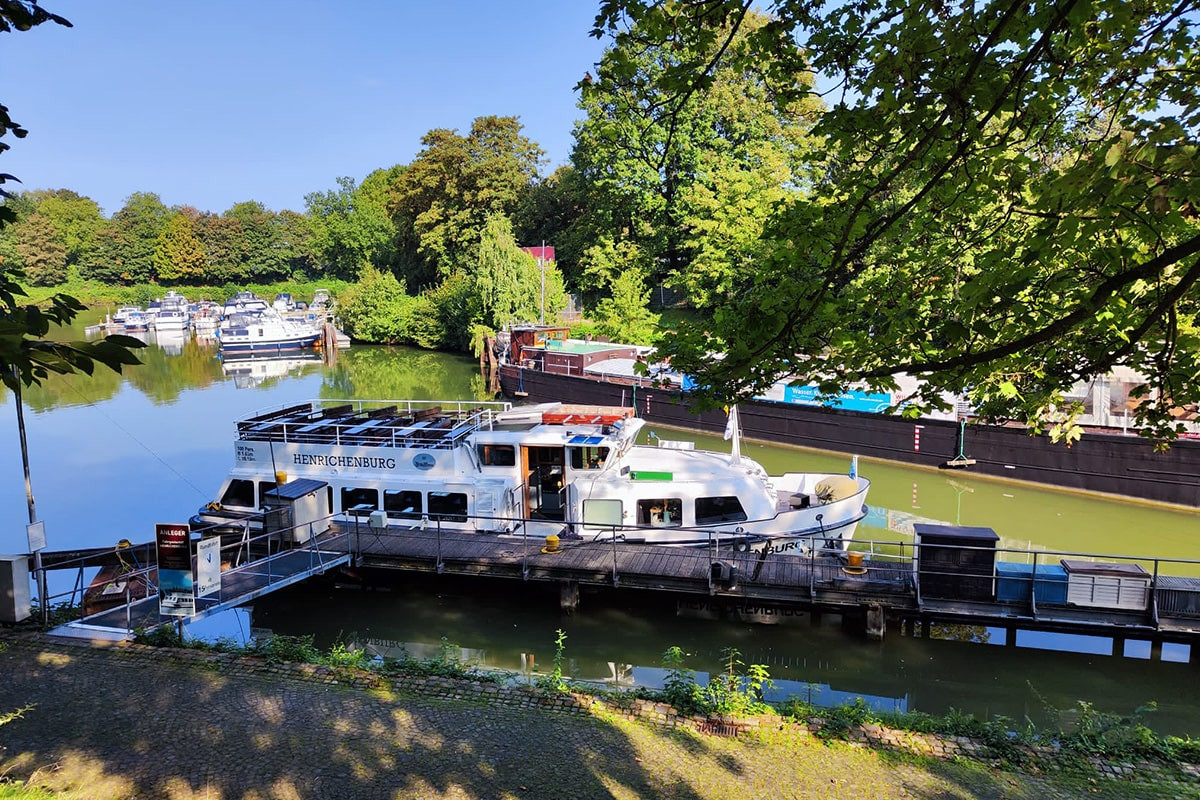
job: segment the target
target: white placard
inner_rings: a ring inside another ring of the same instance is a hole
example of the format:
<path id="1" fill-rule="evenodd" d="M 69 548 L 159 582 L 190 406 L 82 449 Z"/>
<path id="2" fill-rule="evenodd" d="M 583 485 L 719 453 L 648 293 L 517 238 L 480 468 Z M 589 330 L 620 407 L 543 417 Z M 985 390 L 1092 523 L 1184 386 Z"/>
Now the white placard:
<path id="1" fill-rule="evenodd" d="M 27 535 L 30 553 L 34 553 L 47 547 L 46 540 L 44 521 L 38 521 L 27 525 Z"/>
<path id="2" fill-rule="evenodd" d="M 219 536 L 200 540 L 197 544 L 196 550 L 197 556 L 197 573 L 196 592 L 197 596 L 204 596 L 219 591 L 221 584 L 221 573 L 220 552 L 221 540 Z"/>

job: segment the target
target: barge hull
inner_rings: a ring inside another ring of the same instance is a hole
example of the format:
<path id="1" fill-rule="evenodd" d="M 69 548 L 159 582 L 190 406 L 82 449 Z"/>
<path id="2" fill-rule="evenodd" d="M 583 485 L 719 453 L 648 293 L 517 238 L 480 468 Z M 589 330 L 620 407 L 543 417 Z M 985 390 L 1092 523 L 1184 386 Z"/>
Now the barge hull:
<path id="1" fill-rule="evenodd" d="M 1071 447 L 1051 442 L 1048 436 L 1032 436 L 1025 428 L 967 424 L 963 452 L 974 461 L 965 472 L 1200 509 L 1200 441 L 1179 439 L 1165 452 L 1155 452 L 1153 442 L 1138 436 L 1088 432 Z M 946 420 L 911 420 L 892 416 L 751 399 L 738 404 L 741 431 L 749 439 L 847 453 L 933 468 L 942 467 L 959 453 L 959 423 Z M 671 389 L 631 385 L 542 372 L 505 364 L 500 367 L 500 389 L 508 397 L 531 403 L 555 402 L 634 406 L 638 415 L 652 423 L 695 429 L 721 436 L 726 424 L 726 415 L 720 409 L 694 413 L 685 393 Z"/>

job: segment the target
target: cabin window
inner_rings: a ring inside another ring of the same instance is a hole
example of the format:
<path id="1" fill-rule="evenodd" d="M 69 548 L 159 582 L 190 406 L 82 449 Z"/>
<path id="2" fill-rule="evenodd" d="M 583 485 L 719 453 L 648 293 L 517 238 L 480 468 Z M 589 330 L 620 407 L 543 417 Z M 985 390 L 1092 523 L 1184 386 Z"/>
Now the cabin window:
<path id="1" fill-rule="evenodd" d="M 622 501 L 615 499 L 585 499 L 583 503 L 583 524 L 591 526 L 616 527 L 622 524 L 623 509 Z"/>
<path id="2" fill-rule="evenodd" d="M 262 481 L 258 483 L 258 495 L 260 502 L 260 506 L 265 500 L 266 494 L 276 488 L 278 484 L 272 481 Z"/>
<path id="3" fill-rule="evenodd" d="M 516 454 L 515 447 L 510 445 L 479 444 L 477 450 L 481 464 L 485 466 L 500 466 L 505 467 L 516 466 Z"/>
<path id="4" fill-rule="evenodd" d="M 601 468 L 609 456 L 610 447 L 569 447 L 570 466 L 574 469 Z"/>
<path id="5" fill-rule="evenodd" d="M 720 497 L 704 497 L 695 499 L 695 516 L 697 525 L 746 520 L 747 516 L 737 496 L 722 496 Z"/>
<path id="6" fill-rule="evenodd" d="M 367 514 L 371 511 L 378 509 L 378 491 L 373 488 L 344 487 L 341 491 L 341 508 L 344 513 L 359 514 Z"/>
<path id="7" fill-rule="evenodd" d="M 446 521 L 467 522 L 467 497 L 466 493 L 448 492 L 429 492 L 428 497 L 428 507 L 429 513 L 432 518 Z"/>
<path id="8" fill-rule="evenodd" d="M 233 478 L 218 501 L 223 506 L 237 506 L 255 508 L 253 481 Z"/>
<path id="9" fill-rule="evenodd" d="M 422 495 L 420 491 L 402 490 L 384 490 L 384 509 L 389 517 L 396 518 L 418 518 L 422 511 Z"/>
<path id="10" fill-rule="evenodd" d="M 678 498 L 660 498 L 656 499 L 640 499 L 637 504 L 637 519 L 639 525 L 662 526 L 678 527 L 682 525 L 682 501 Z"/>

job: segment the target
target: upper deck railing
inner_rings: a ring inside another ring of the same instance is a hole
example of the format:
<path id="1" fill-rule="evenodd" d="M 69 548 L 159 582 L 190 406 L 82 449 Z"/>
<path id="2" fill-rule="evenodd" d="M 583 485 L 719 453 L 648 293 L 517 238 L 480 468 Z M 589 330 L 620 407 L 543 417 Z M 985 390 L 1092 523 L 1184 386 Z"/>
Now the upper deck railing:
<path id="1" fill-rule="evenodd" d="M 259 412 L 237 422 L 237 439 L 241 441 L 405 448 L 451 449 L 474 432 L 492 426 L 500 413 L 512 407 L 510 403 L 483 401 L 392 401 L 357 400 L 333 404 L 316 401 Z"/>

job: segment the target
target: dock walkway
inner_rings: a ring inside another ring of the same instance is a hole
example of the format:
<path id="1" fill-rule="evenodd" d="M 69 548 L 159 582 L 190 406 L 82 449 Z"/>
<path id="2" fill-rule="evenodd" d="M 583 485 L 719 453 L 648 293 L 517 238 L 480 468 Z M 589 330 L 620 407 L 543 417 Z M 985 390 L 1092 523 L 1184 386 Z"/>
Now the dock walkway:
<path id="1" fill-rule="evenodd" d="M 526 521 L 517 526 L 523 533 L 503 535 L 453 530 L 428 520 L 414 528 L 372 528 L 366 517 L 335 520 L 328 530 L 297 544 L 278 532 L 223 546 L 219 589 L 195 599 L 194 620 L 240 605 L 265 594 L 343 566 L 368 570 L 422 572 L 558 584 L 563 609 L 572 610 L 579 603 L 581 586 L 664 593 L 686 602 L 738 613 L 833 613 L 861 621 L 868 636 L 881 639 L 890 624 L 912 635 L 937 622 L 1001 628 L 1011 644 L 1019 630 L 1038 630 L 1111 637 L 1115 653 L 1127 639 L 1200 644 L 1200 578 L 1169 576 L 1170 560 L 1151 560 L 1151 572 L 1135 567 L 1146 579 L 1108 605 L 1097 591 L 1095 602 L 1068 592 L 1062 564 L 1086 564 L 1097 573 L 1113 572 L 1118 578 L 1098 577 L 1094 580 L 1119 580 L 1135 566 L 1073 561 L 1079 554 L 1019 553 L 1034 560 L 1029 564 L 998 562 L 984 575 L 915 571 L 912 552 L 874 556 L 837 550 L 774 552 L 740 551 L 730 547 L 685 548 L 571 538 L 563 522 Z M 66 635 L 126 637 L 134 630 L 170 623 L 179 618 L 160 614 L 156 595 L 81 619 L 61 629 Z M 955 592 L 935 592 L 936 585 L 950 583 Z M 1192 659 L 1200 661 L 1200 647 L 1192 647 Z M 973 593 L 958 590 L 975 580 Z M 874 543 L 855 542 L 857 548 L 874 548 Z M 63 567 L 53 553 L 46 560 Z"/>
<path id="2" fill-rule="evenodd" d="M 349 528 L 358 567 L 560 583 L 564 608 L 578 602 L 578 586 L 669 592 L 683 598 L 713 598 L 728 607 L 762 606 L 863 617 L 868 635 L 881 638 L 889 620 L 911 630 L 936 621 L 1106 636 L 1114 638 L 1114 648 L 1127 637 L 1200 644 L 1200 579 L 1158 575 L 1145 609 L 1098 608 L 1039 601 L 1040 588 L 1023 601 L 922 598 L 911 560 L 865 557 L 861 567 L 848 567 L 844 553 L 772 554 L 606 542 L 562 541 L 556 551 L 546 552 L 543 536 L 503 537 L 429 530 L 381 532 Z M 1158 584 L 1197 598 L 1197 604 L 1168 614 L 1159 607 Z"/>

